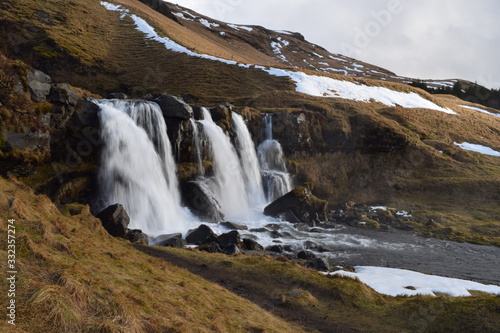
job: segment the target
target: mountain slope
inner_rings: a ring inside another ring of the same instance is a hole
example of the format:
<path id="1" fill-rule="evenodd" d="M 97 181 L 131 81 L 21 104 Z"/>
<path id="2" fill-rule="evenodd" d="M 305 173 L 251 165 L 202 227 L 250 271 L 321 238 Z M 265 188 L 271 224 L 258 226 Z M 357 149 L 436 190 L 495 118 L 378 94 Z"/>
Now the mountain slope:
<path id="1" fill-rule="evenodd" d="M 405 209 L 422 211 L 413 227 L 428 232 L 426 224 L 430 219 L 438 221 L 437 230 L 454 227 L 451 238 L 473 240 L 475 232 L 488 237 L 487 243 L 500 237 L 499 180 L 499 158 L 466 151 L 456 145 L 465 142 L 478 144 L 500 152 L 500 118 L 495 110 L 465 102 L 447 95 L 431 95 L 419 89 L 397 82 L 388 82 L 393 73 L 327 51 L 304 40 L 299 34 L 271 31 L 261 27 L 245 27 L 219 22 L 184 8 L 166 3 L 169 8 L 167 17 L 141 2 L 132 0 L 104 2 L 94 0 L 54 1 L 47 3 L 30 0 L 2 2 L 1 48 L 13 58 L 19 58 L 49 73 L 56 82 L 67 82 L 105 96 L 110 92 L 123 92 L 135 97 L 161 92 L 177 95 L 189 94 L 198 105 L 211 105 L 223 102 L 232 102 L 248 117 L 255 141 L 260 141 L 260 113 L 274 113 L 274 137 L 282 143 L 298 181 L 315 181 L 318 194 L 334 203 L 352 201 L 370 204 L 395 204 Z M 321 71 L 319 61 L 337 70 L 347 70 L 347 76 Z M 154 6 L 155 1 L 144 1 Z M 406 81 L 393 77 L 394 81 Z"/>

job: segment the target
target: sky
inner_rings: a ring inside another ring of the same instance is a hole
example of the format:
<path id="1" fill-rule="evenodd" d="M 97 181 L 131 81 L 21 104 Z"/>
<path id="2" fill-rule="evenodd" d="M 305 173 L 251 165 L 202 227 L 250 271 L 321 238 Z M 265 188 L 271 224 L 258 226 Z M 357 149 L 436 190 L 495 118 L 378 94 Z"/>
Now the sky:
<path id="1" fill-rule="evenodd" d="M 465 79 L 496 89 L 500 89 L 500 62 L 497 57 L 500 52 L 500 1 L 495 0 L 311 0 L 175 0 L 173 2 L 215 19 L 230 23 L 250 25 L 260 25 L 270 29 L 300 32 L 309 41 L 319 45 L 334 53 L 340 53 L 389 70 L 401 76 L 424 79 Z"/>

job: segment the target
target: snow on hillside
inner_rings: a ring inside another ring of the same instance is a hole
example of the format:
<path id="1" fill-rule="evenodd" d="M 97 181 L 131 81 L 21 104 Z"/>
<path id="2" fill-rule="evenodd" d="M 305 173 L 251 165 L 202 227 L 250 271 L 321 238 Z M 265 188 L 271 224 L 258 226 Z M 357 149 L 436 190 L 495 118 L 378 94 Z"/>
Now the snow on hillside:
<path id="1" fill-rule="evenodd" d="M 253 28 L 245 26 L 232 24 L 226 24 L 230 27 L 236 30 L 238 30 L 242 29 L 250 32 L 253 31 Z"/>
<path id="2" fill-rule="evenodd" d="M 454 142 L 454 145 L 458 146 L 463 149 L 466 150 L 476 152 L 484 155 L 495 156 L 500 157 L 500 152 L 496 151 L 489 147 L 483 146 L 478 144 L 474 144 L 466 142 L 461 143 Z"/>
<path id="3" fill-rule="evenodd" d="M 320 76 L 309 75 L 302 72 L 296 72 L 273 68 L 269 69 L 262 67 L 256 66 L 256 68 L 260 68 L 275 76 L 289 76 L 297 85 L 296 91 L 309 95 L 321 97 L 334 97 L 365 102 L 375 101 L 390 106 L 394 106 L 399 105 L 406 108 L 424 108 L 444 112 L 450 114 L 457 114 L 449 109 L 440 107 L 437 105 L 415 93 L 409 93 L 399 92 L 382 87 L 374 87 L 358 84 L 352 82 L 337 80 L 332 78 Z"/>
<path id="4" fill-rule="evenodd" d="M 488 293 L 500 295 L 500 286 L 488 285 L 475 282 L 464 280 L 424 274 L 412 271 L 392 268 L 367 266 L 354 266 L 356 272 L 338 271 L 329 274 L 356 278 L 372 288 L 379 293 L 394 296 L 407 296 L 426 295 L 435 296 L 435 293 L 444 293 L 456 297 L 472 296 L 469 291 L 480 291 Z"/>
<path id="5" fill-rule="evenodd" d="M 469 106 L 465 105 L 460 105 L 460 107 L 466 108 L 472 110 L 478 111 L 486 114 L 498 117 L 500 117 L 500 113 L 494 113 L 490 112 L 478 107 Z"/>
<path id="6" fill-rule="evenodd" d="M 434 110 L 451 114 L 457 114 L 449 109 L 441 107 L 415 93 L 409 93 L 399 92 L 382 87 L 373 87 L 321 76 L 309 75 L 302 72 L 298 72 L 273 68 L 268 68 L 261 66 L 253 66 L 256 68 L 265 71 L 271 75 L 283 77 L 288 77 L 295 82 L 297 92 L 320 97 L 332 97 L 364 102 L 376 101 L 389 106 L 394 106 L 398 105 L 407 108 L 421 108 Z M 111 11 L 116 11 L 120 13 L 122 19 L 127 16 L 133 20 L 137 30 L 145 34 L 148 39 L 161 43 L 169 50 L 186 54 L 192 56 L 239 66 L 247 68 L 251 67 L 252 65 L 238 63 L 233 61 L 194 52 L 168 38 L 159 36 L 155 29 L 143 19 L 134 14 L 132 14 L 124 7 L 101 1 L 101 5 Z M 280 46 L 279 48 L 276 42 L 275 49 L 276 52 L 280 51 L 281 47 L 289 45 L 285 40 L 279 38 Z M 251 31 L 252 28 L 243 26 L 229 25 L 234 28 L 239 28 Z M 364 66 L 356 65 L 356 70 Z M 207 25 L 210 25 L 207 20 Z"/>

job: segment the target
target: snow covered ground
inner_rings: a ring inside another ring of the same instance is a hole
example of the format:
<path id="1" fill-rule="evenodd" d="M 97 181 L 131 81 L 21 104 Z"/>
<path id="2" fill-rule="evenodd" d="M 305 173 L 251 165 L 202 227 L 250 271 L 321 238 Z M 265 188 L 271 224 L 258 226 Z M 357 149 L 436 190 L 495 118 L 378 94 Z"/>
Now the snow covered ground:
<path id="1" fill-rule="evenodd" d="M 420 108 L 429 109 L 456 115 L 456 113 L 450 109 L 441 107 L 413 92 L 407 93 L 395 91 L 384 87 L 368 86 L 321 76 L 309 75 L 302 72 L 298 72 L 260 66 L 254 67 L 265 71 L 271 75 L 283 77 L 288 77 L 295 82 L 297 92 L 320 97 L 333 97 L 365 102 L 375 101 L 390 106 L 394 106 L 398 105 L 407 108 Z M 133 20 L 137 30 L 143 32 L 147 38 L 164 44 L 167 49 L 192 56 L 244 67 L 249 67 L 250 65 L 237 63 L 237 62 L 194 52 L 168 38 L 159 36 L 155 29 L 143 19 L 134 14 L 131 14 L 128 9 L 121 6 L 102 1 L 100 4 L 110 11 L 116 11 L 120 13 L 122 19 L 127 16 Z M 233 25 L 229 24 L 229 26 L 235 29 L 244 29 L 251 32 L 251 27 Z M 277 46 L 274 51 L 280 51 Z M 284 47 L 286 45 L 283 40 Z"/>
<path id="2" fill-rule="evenodd" d="M 460 105 L 460 107 L 461 107 L 477 111 L 494 116 L 499 117 L 500 117 L 500 113 L 493 113 L 485 110 L 481 108 L 465 105 Z"/>
<path id="3" fill-rule="evenodd" d="M 260 68 L 275 76 L 289 76 L 296 84 L 296 88 L 297 92 L 320 97 L 334 97 L 366 102 L 374 101 L 379 102 L 388 106 L 394 106 L 399 105 L 406 108 L 424 108 L 444 112 L 450 114 L 457 114 L 450 109 L 441 107 L 415 93 L 409 93 L 399 92 L 382 87 L 376 87 L 368 86 L 321 76 L 309 75 L 302 72 L 297 72 L 273 68 L 267 69 L 256 65 L 256 68 Z"/>
<path id="4" fill-rule="evenodd" d="M 474 144 L 466 142 L 461 143 L 454 142 L 454 145 L 458 146 L 463 149 L 466 150 L 480 153 L 486 155 L 492 156 L 496 156 L 500 157 L 500 152 L 496 151 L 491 148 L 477 144 Z"/>
<path id="5" fill-rule="evenodd" d="M 480 291 L 488 293 L 500 295 L 500 286 L 487 285 L 471 281 L 424 274 L 408 270 L 382 267 L 366 266 L 355 266 L 355 272 L 337 271 L 329 274 L 357 278 L 362 282 L 369 286 L 379 293 L 394 296 L 401 296 L 405 295 L 409 296 L 422 295 L 426 295 L 435 296 L 435 293 L 444 293 L 454 297 L 471 296 L 470 291 Z"/>

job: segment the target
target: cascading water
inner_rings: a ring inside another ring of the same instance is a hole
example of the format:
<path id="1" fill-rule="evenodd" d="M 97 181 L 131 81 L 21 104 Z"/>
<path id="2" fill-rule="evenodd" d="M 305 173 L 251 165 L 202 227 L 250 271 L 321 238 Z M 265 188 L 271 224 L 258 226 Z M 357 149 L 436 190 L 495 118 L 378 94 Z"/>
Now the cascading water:
<path id="1" fill-rule="evenodd" d="M 203 174 L 202 154 L 201 149 L 201 141 L 200 134 L 198 129 L 198 125 L 195 120 L 191 118 L 190 120 L 193 131 L 193 143 L 195 150 L 196 157 L 197 169 L 199 175 Z"/>
<path id="2" fill-rule="evenodd" d="M 239 150 L 242 167 L 244 173 L 247 192 L 251 207 L 257 207 L 266 203 L 266 199 L 264 194 L 259 164 L 254 144 L 249 131 L 243 119 L 239 114 L 233 113 L 232 118 L 239 146 Z"/>
<path id="3" fill-rule="evenodd" d="M 203 126 L 205 133 L 210 144 L 213 160 L 214 178 L 204 180 L 211 183 L 208 187 L 212 190 L 212 194 L 220 205 L 223 212 L 227 219 L 234 219 L 238 220 L 245 219 L 249 217 L 251 207 L 247 193 L 244 178 L 244 172 L 241 166 L 239 158 L 229 138 L 217 124 L 213 121 L 210 113 L 207 109 L 203 108 L 203 115 L 204 119 L 199 121 Z"/>
<path id="4" fill-rule="evenodd" d="M 291 183 L 290 176 L 287 171 L 283 151 L 280 143 L 272 138 L 272 114 L 265 114 L 263 119 L 265 140 L 258 146 L 258 158 L 260 165 L 265 193 L 268 202 L 271 202 L 291 191 Z"/>
<path id="5" fill-rule="evenodd" d="M 101 134 L 104 142 L 101 167 L 99 173 L 100 188 L 103 198 L 99 208 L 104 208 L 109 205 L 119 203 L 123 205 L 131 218 L 130 228 L 140 229 L 147 234 L 153 236 L 163 233 L 185 232 L 189 213 L 181 207 L 175 163 L 172 156 L 170 143 L 167 136 L 166 125 L 158 105 L 154 103 L 141 101 L 100 100 L 96 102 L 100 107 Z"/>

